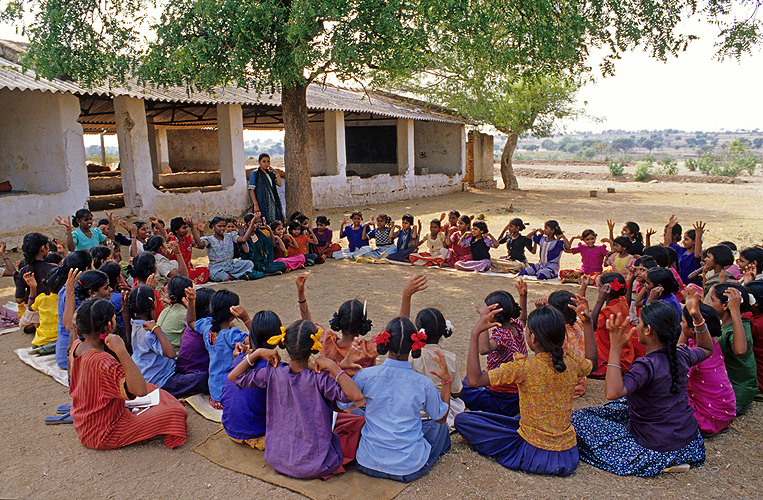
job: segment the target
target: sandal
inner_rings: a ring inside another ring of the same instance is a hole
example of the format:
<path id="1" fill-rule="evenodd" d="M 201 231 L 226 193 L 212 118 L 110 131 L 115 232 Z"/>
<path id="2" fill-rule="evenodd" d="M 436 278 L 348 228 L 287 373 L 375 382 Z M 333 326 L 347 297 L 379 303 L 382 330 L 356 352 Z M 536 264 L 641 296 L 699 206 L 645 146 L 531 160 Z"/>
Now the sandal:
<path id="1" fill-rule="evenodd" d="M 212 408 L 218 410 L 222 410 L 223 408 L 223 406 L 221 402 L 213 400 L 210 395 L 209 399 L 209 403 Z"/>
<path id="2" fill-rule="evenodd" d="M 56 413 L 59 414 L 65 414 L 70 412 L 71 406 L 70 404 L 64 404 L 66 405 L 61 405 L 56 408 Z"/>
<path id="3" fill-rule="evenodd" d="M 69 412 L 66 412 L 65 414 L 48 417 L 45 418 L 45 423 L 48 425 L 69 424 L 73 424 L 73 420 Z"/>

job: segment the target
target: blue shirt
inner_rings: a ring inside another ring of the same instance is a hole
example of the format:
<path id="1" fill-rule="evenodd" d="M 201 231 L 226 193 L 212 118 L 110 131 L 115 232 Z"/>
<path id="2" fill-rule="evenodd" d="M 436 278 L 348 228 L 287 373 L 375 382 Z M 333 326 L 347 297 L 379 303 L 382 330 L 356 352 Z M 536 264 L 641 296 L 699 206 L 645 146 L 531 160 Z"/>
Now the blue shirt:
<path id="1" fill-rule="evenodd" d="M 161 344 L 157 336 L 153 333 L 143 328 L 144 320 L 131 319 L 132 333 L 132 344 L 133 352 L 131 357 L 141 372 L 146 382 L 153 384 L 159 387 L 163 387 L 169 378 L 173 376 L 175 372 L 175 360 L 164 356 Z"/>
<path id="2" fill-rule="evenodd" d="M 67 369 L 68 363 L 68 351 L 70 332 L 65 328 L 63 323 L 65 304 L 66 287 L 64 285 L 58 293 L 58 330 L 56 342 L 56 349 L 55 353 L 56 357 L 56 362 L 59 367 L 63 369 Z M 75 298 L 75 308 L 79 306 L 81 301 Z"/>
<path id="3" fill-rule="evenodd" d="M 352 251 L 367 245 L 362 238 L 362 235 L 364 226 L 362 223 L 359 229 L 353 229 L 352 225 L 346 226 L 340 237 L 341 238 L 345 237 L 348 239 L 349 249 Z"/>
<path id="4" fill-rule="evenodd" d="M 248 334 L 236 327 L 228 329 L 222 329 L 217 336 L 213 344 L 210 341 L 209 335 L 212 324 L 212 318 L 209 317 L 196 321 L 194 328 L 202 337 L 210 357 L 208 382 L 211 398 L 216 401 L 221 401 L 224 382 L 230 370 L 233 350 L 237 342 L 244 342 Z"/>
<path id="5" fill-rule="evenodd" d="M 115 313 L 118 326 L 124 331 L 124 324 L 122 316 L 122 298 L 121 293 L 117 292 L 112 292 L 110 297 L 110 301 L 114 306 L 116 311 Z"/>
<path id="6" fill-rule="evenodd" d="M 386 359 L 383 364 L 374 367 L 364 368 L 355 375 L 354 380 L 366 399 L 366 422 L 362 430 L 356 457 L 357 462 L 366 468 L 393 475 L 406 475 L 420 470 L 426 463 L 429 457 L 431 447 L 423 435 L 420 411 L 422 409 L 435 420 L 445 417 L 449 407 L 441 400 L 439 391 L 428 377 L 414 371 L 409 361 Z"/>
<path id="7" fill-rule="evenodd" d="M 264 435 L 266 430 L 266 389 L 257 387 L 247 388 L 240 388 L 226 376 L 222 390 L 222 397 L 220 401 L 223 405 L 222 424 L 229 437 L 242 440 L 256 438 Z M 260 358 L 255 364 L 253 369 L 265 368 L 268 364 L 267 360 Z M 244 353 L 240 353 L 235 359 L 227 372 L 239 364 L 244 358 Z"/>
<path id="8" fill-rule="evenodd" d="M 683 247 L 676 244 L 672 244 L 669 246 L 678 252 L 678 269 L 679 275 L 684 284 L 694 283 L 701 286 L 702 284 L 701 279 L 690 280 L 688 277 L 692 272 L 700 268 L 700 260 L 696 258 L 693 250 L 688 251 Z"/>
<path id="9" fill-rule="evenodd" d="M 683 317 L 683 311 L 682 307 L 680 303 L 673 293 L 668 295 L 660 300 L 669 304 L 675 308 L 679 315 L 679 319 Z"/>
<path id="10" fill-rule="evenodd" d="M 106 237 L 97 226 L 90 229 L 91 237 L 89 238 L 84 234 L 80 227 L 77 227 L 72 233 L 72 238 L 75 243 L 75 251 L 84 249 L 88 249 L 100 245 L 101 242 L 105 241 Z"/>

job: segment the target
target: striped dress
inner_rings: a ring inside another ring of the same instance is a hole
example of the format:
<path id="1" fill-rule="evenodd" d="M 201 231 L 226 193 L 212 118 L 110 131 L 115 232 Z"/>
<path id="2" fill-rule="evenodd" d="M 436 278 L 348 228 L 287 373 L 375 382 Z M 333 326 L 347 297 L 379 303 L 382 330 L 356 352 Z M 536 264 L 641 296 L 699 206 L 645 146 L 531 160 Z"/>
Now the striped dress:
<path id="1" fill-rule="evenodd" d="M 175 448 L 185 443 L 187 438 L 187 411 L 175 398 L 165 391 L 160 390 L 160 403 L 144 411 L 138 415 L 132 413 L 124 406 L 127 399 L 125 373 L 121 364 L 109 354 L 103 351 L 93 349 L 75 358 L 73 354 L 81 341 L 75 339 L 69 355 L 70 377 L 71 414 L 75 430 L 82 444 L 91 449 L 115 449 L 163 435 L 165 445 L 170 448 Z M 157 388 L 153 385 L 147 384 L 149 392 Z"/>

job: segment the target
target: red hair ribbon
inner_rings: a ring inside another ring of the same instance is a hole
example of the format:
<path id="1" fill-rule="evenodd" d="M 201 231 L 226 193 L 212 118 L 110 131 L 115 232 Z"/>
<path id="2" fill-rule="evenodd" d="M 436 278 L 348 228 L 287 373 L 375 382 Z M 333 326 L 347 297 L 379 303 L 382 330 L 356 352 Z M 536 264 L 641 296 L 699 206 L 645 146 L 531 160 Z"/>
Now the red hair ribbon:
<path id="1" fill-rule="evenodd" d="M 389 343 L 390 338 L 390 334 L 386 331 L 382 331 L 381 333 L 377 335 L 374 339 L 376 345 L 385 345 Z"/>
<path id="2" fill-rule="evenodd" d="M 424 329 L 422 328 L 417 332 L 411 335 L 411 339 L 414 342 L 411 349 L 415 351 L 420 350 L 426 345 L 423 341 L 427 339 L 427 337 Z"/>
<path id="3" fill-rule="evenodd" d="M 610 287 L 613 291 L 617 292 L 626 287 L 626 285 L 618 280 L 616 279 L 610 283 Z"/>

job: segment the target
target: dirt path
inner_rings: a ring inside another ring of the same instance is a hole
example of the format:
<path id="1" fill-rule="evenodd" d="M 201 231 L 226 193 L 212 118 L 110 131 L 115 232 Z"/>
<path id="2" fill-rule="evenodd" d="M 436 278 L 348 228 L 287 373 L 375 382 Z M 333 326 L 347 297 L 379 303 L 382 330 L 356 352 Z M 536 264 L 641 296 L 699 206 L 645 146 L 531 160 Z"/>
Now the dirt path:
<path id="1" fill-rule="evenodd" d="M 218 427 L 190 410 L 188 443 L 172 452 L 157 441 L 112 452 L 96 452 L 80 446 L 72 426 L 45 426 L 42 418 L 52 414 L 57 405 L 70 402 L 65 387 L 22 364 L 12 351 L 27 345 L 31 338 L 19 333 L 0 336 L 0 445 L 0 498 L 42 498 L 65 497 L 98 498 L 297 498 L 301 496 L 215 466 L 191 450 Z M 757 214 L 761 192 L 758 184 L 729 185 L 616 183 L 617 192 L 589 199 L 588 190 L 609 187 L 606 181 L 520 178 L 521 192 L 477 191 L 364 208 L 364 216 L 381 210 L 397 218 L 408 210 L 425 222 L 454 207 L 465 213 L 483 214 L 489 227 L 496 236 L 511 217 L 519 216 L 535 227 L 555 217 L 570 237 L 591 226 L 603 237 L 608 217 L 620 224 L 633 218 L 645 228 L 661 229 L 670 214 L 676 212 L 684 223 L 698 219 L 708 220 L 707 243 L 730 239 L 741 246 L 763 240 Z M 442 458 L 430 473 L 410 486 L 397 498 L 483 498 L 528 497 L 543 499 L 604 497 L 609 498 L 758 498 L 761 492 L 763 405 L 755 402 L 748 414 L 738 419 L 728 431 L 707 441 L 707 465 L 687 473 L 647 479 L 614 476 L 582 463 L 574 476 L 563 479 L 534 476 L 508 470 L 476 454 L 455 433 L 452 451 Z M 308 285 L 308 298 L 314 318 L 325 324 L 342 301 L 356 297 L 368 300 L 374 333 L 398 313 L 401 287 L 415 269 L 408 267 L 332 262 L 313 268 Z M 442 346 L 457 353 L 464 371 L 468 334 L 476 318 L 473 305 L 495 289 L 513 290 L 513 280 L 471 274 L 426 270 L 430 278 L 429 289 L 414 297 L 414 311 L 428 306 L 439 307 L 454 324 L 456 335 L 444 341 Z M 227 287 L 239 294 L 247 310 L 274 309 L 286 323 L 299 317 L 292 276 L 287 275 L 253 283 L 234 283 Z M 575 408 L 604 403 L 603 381 L 590 381 L 587 394 L 575 402 Z M 0 304 L 12 298 L 11 279 L 0 280 Z M 554 287 L 536 284 L 530 287 L 530 300 L 549 294 Z M 324 211 L 337 229 L 346 209 Z M 578 260 L 565 255 L 562 266 L 574 266 Z"/>

